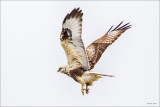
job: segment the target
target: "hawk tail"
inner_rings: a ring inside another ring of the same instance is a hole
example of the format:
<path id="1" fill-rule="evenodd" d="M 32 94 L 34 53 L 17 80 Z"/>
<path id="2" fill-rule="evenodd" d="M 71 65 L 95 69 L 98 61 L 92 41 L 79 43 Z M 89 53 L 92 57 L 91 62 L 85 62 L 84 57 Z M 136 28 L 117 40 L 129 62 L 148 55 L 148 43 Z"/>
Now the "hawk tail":
<path id="1" fill-rule="evenodd" d="M 110 75 L 102 74 L 98 74 L 101 76 L 105 76 L 112 77 L 116 77 L 114 75 Z"/>

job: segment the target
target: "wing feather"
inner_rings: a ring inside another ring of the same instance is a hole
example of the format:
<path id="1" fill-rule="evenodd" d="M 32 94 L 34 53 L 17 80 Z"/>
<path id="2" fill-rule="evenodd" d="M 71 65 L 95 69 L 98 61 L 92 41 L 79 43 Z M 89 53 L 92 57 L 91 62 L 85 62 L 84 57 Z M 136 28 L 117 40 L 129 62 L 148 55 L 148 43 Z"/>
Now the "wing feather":
<path id="1" fill-rule="evenodd" d="M 89 64 L 90 68 L 89 69 L 91 70 L 99 60 L 101 57 L 103 53 L 109 45 L 110 45 L 115 42 L 120 35 L 128 29 L 131 28 L 131 24 L 130 26 L 129 23 L 126 24 L 122 26 L 120 25 L 124 22 L 121 22 L 119 25 L 112 30 L 113 25 L 111 28 L 110 28 L 106 34 L 92 43 L 86 48 L 86 52 L 88 56 Z"/>
<path id="2" fill-rule="evenodd" d="M 87 56 L 85 50 L 83 42 L 81 37 L 82 31 L 82 18 L 83 14 L 81 10 L 78 9 L 80 8 L 74 9 L 73 9 L 71 13 L 66 15 L 65 19 L 64 20 L 62 25 L 61 42 L 62 46 L 64 49 L 66 53 L 68 61 L 69 66 L 76 65 L 83 66 L 81 67 L 87 70 L 89 69 L 89 64 Z"/>

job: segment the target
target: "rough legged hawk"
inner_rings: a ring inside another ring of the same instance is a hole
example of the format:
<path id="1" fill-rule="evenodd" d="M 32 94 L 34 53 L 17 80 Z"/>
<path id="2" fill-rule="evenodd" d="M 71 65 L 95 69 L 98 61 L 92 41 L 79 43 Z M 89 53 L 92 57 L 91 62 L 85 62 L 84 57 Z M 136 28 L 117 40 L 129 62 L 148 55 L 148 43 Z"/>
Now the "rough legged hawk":
<path id="1" fill-rule="evenodd" d="M 128 29 L 132 27 L 131 26 L 129 23 L 122 25 L 122 21 L 116 28 L 112 29 L 113 26 L 110 28 L 106 34 L 92 43 L 85 49 L 81 36 L 82 28 L 82 18 L 83 14 L 81 9 L 80 11 L 79 8 L 74 8 L 71 13 L 67 14 L 65 18 L 64 19 L 62 26 L 62 31 L 60 37 L 61 44 L 66 54 L 68 62 L 68 65 L 66 66 L 60 67 L 58 71 L 67 75 L 74 79 L 74 80 L 82 85 L 81 91 L 83 95 L 85 90 L 88 95 L 88 86 L 91 86 L 93 82 L 97 80 L 103 76 L 114 77 L 111 75 L 107 75 L 89 71 L 95 66 L 95 65 L 99 60 L 106 48 L 110 45 L 124 32 Z M 86 85 L 86 88 L 84 89 L 83 86 Z"/>

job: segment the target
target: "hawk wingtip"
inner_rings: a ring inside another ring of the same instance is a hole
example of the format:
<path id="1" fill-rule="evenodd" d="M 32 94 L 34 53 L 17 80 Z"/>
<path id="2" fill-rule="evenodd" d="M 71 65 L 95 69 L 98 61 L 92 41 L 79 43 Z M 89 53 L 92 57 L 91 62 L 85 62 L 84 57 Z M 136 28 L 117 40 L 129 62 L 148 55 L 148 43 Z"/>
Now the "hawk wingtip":
<path id="1" fill-rule="evenodd" d="M 76 18 L 80 17 L 80 21 L 82 21 L 83 12 L 82 11 L 79 6 L 78 8 L 74 8 L 71 12 L 67 14 L 63 21 L 63 25 L 65 23 L 67 19 L 74 18 L 75 17 Z"/>
<path id="2" fill-rule="evenodd" d="M 108 31 L 107 33 L 118 30 L 124 31 L 123 32 L 132 27 L 132 26 L 129 21 L 128 23 L 127 23 L 123 25 L 121 24 L 125 21 L 122 21 L 121 23 L 117 25 L 114 29 L 112 29 L 113 25 L 111 27 Z"/>

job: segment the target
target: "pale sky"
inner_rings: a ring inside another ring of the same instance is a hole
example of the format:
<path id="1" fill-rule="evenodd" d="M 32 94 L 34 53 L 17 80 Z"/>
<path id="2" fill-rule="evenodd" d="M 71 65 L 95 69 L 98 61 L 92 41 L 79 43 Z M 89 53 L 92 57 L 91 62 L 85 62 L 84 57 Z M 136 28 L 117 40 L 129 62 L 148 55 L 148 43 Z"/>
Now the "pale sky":
<path id="1" fill-rule="evenodd" d="M 1 99 L 2 106 L 158 106 L 159 98 L 159 55 L 159 1 L 1 1 L 1 21 L 2 19 L 1 28 L 1 59 L 2 57 L 1 66 Z M 117 26 L 122 21 L 125 23 L 131 22 L 133 27 L 127 31 L 111 46 L 107 49 L 98 63 L 93 70 L 99 73 L 115 75 L 113 78 L 105 77 L 97 81 L 90 87 L 90 91 L 88 95 L 81 95 L 81 85 L 65 75 L 57 72 L 59 67 L 67 64 L 66 56 L 60 44 L 60 34 L 62 27 L 62 22 L 67 13 L 71 12 L 75 7 L 80 7 L 84 14 L 83 19 L 82 38 L 86 47 L 92 42 L 105 34 L 112 25 Z"/>

